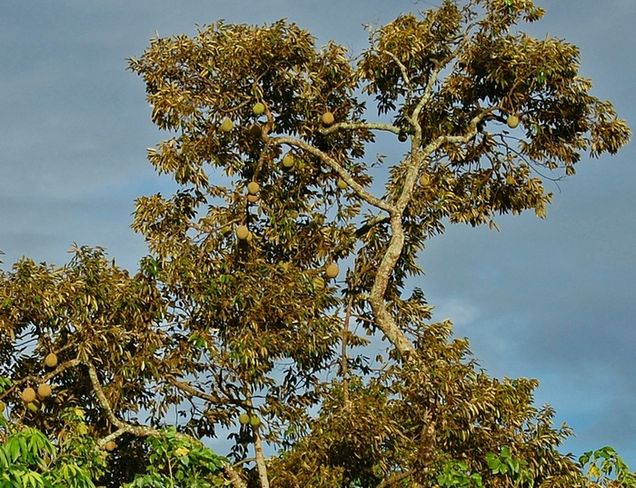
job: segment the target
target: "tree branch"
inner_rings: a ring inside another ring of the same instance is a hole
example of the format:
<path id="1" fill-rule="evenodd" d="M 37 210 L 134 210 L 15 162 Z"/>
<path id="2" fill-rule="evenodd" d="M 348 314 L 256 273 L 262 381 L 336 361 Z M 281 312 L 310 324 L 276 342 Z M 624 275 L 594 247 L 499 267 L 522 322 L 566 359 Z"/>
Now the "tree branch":
<path id="1" fill-rule="evenodd" d="M 11 394 L 15 389 L 24 384 L 30 382 L 28 381 L 38 382 L 42 381 L 46 382 L 60 373 L 67 369 L 78 366 L 80 363 L 80 359 L 73 359 L 60 364 L 56 368 L 56 369 L 40 377 L 30 375 L 22 378 L 21 380 L 13 382 L 11 387 L 6 390 L 0 394 L 0 400 Z"/>
<path id="2" fill-rule="evenodd" d="M 404 480 L 410 477 L 414 473 L 410 470 L 402 473 L 396 473 L 381 481 L 377 488 L 388 488 L 399 483 Z"/>
<path id="3" fill-rule="evenodd" d="M 378 51 L 387 55 L 392 58 L 394 62 L 398 65 L 402 75 L 405 83 L 408 87 L 409 92 L 412 92 L 412 85 L 407 70 L 406 66 L 402 63 L 396 55 L 389 51 L 385 50 L 380 50 Z"/>
<path id="4" fill-rule="evenodd" d="M 400 128 L 388 123 L 357 122 L 341 122 L 332 125 L 327 128 L 323 128 L 318 131 L 322 134 L 325 135 L 333 133 L 340 129 L 346 129 L 350 130 L 363 129 L 391 132 L 399 135 L 400 131 Z"/>
<path id="5" fill-rule="evenodd" d="M 395 213 L 395 208 L 390 204 L 385 201 L 374 196 L 368 192 L 352 178 L 350 174 L 334 159 L 330 156 L 312 145 L 296 138 L 284 136 L 270 138 L 270 142 L 274 144 L 281 145 L 285 144 L 291 146 L 300 148 L 317 157 L 335 171 L 349 186 L 353 190 L 364 200 L 371 205 L 391 213 Z"/>
<path id="6" fill-rule="evenodd" d="M 376 225 L 383 223 L 390 222 L 390 216 L 377 216 L 370 219 L 361 225 L 355 232 L 356 236 L 360 237 L 369 230 Z"/>
<path id="7" fill-rule="evenodd" d="M 125 433 L 129 433 L 139 437 L 160 437 L 164 434 L 159 430 L 149 427 L 131 424 L 121 420 L 114 414 L 110 405 L 104 393 L 94 365 L 88 361 L 84 361 L 85 366 L 87 367 L 92 386 L 100 405 L 105 412 L 107 417 L 112 424 L 116 426 L 118 430 L 99 440 L 98 447 L 104 447 L 107 442 L 116 438 Z M 233 468 L 231 464 L 227 463 L 222 468 L 230 481 L 235 488 L 247 488 L 247 486 L 242 480 Z M 176 433 L 176 437 L 186 440 L 194 444 L 202 444 L 200 440 L 182 433 Z"/>
<path id="8" fill-rule="evenodd" d="M 90 380 L 99 404 L 110 422 L 121 431 L 119 435 L 125 432 L 141 437 L 145 437 L 154 435 L 158 435 L 158 431 L 152 428 L 129 424 L 119 419 L 114 413 L 105 395 L 96 370 L 94 365 L 88 361 L 84 361 L 85 366 L 87 367 Z M 102 438 L 103 444 L 99 444 L 101 448 L 107 441 Z"/>
<path id="9" fill-rule="evenodd" d="M 422 134 L 421 127 L 419 123 L 419 117 L 421 112 L 430 99 L 433 91 L 434 86 L 437 81 L 439 75 L 440 69 L 433 69 L 428 79 L 422 95 L 416 106 L 411 114 L 407 119 L 415 131 L 415 135 L 413 139 L 413 146 L 418 148 L 421 143 L 422 139 Z"/>
<path id="10" fill-rule="evenodd" d="M 165 374 L 164 377 L 171 385 L 191 395 L 216 404 L 225 404 L 230 403 L 244 407 L 248 405 L 238 400 L 229 398 L 225 398 L 200 391 L 188 383 L 176 379 L 173 375 Z"/>
<path id="11" fill-rule="evenodd" d="M 238 474 L 230 464 L 226 464 L 223 468 L 226 475 L 232 484 L 233 488 L 247 488 L 247 484 L 243 482 L 243 481 L 238 475 Z"/>
<path id="12" fill-rule="evenodd" d="M 255 459 L 261 487 L 262 488 L 269 488 L 269 483 L 266 464 L 262 442 L 259 431 L 260 427 L 253 427 L 254 434 Z"/>
<path id="13" fill-rule="evenodd" d="M 348 344 L 349 324 L 352 312 L 353 296 L 350 295 L 345 312 L 345 316 L 343 320 L 340 366 L 340 374 L 343 379 L 343 389 L 344 403 L 345 407 L 349 407 L 349 379 L 348 356 L 347 350 Z"/>
<path id="14" fill-rule="evenodd" d="M 388 246 L 379 265 L 370 294 L 369 299 L 378 326 L 400 353 L 400 354 L 406 358 L 415 353 L 415 349 L 410 341 L 396 323 L 393 317 L 386 307 L 384 296 L 391 276 L 398 261 L 402 251 L 405 239 L 404 231 L 401 224 L 402 212 L 392 215 L 390 220 L 392 229 L 392 235 Z"/>

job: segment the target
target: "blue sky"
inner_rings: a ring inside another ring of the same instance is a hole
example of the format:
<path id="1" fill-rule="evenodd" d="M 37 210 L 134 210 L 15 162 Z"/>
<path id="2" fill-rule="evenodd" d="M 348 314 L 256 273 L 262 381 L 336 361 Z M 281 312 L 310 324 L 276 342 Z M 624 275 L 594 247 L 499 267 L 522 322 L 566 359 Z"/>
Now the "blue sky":
<path id="1" fill-rule="evenodd" d="M 359 0 L 339 1 L 279 0 L 265 2 L 231 1 L 113 0 L 106 2 L 75 0 L 19 2 L 5 1 L 0 16 L 0 185 L 0 244 L 6 269 L 21 255 L 63 265 L 71 243 L 104 246 L 120 265 L 133 269 L 145 250 L 143 240 L 129 229 L 134 198 L 170 187 L 167 179 L 155 176 L 145 158 L 146 151 L 163 137 L 151 124 L 142 81 L 126 69 L 126 58 L 140 55 L 156 31 L 163 36 L 195 32 L 195 27 L 224 18 L 227 22 L 266 23 L 285 17 L 312 31 L 320 45 L 332 38 L 357 53 L 366 46 L 367 36 L 361 24 L 383 24 L 403 11 L 426 8 L 437 2 Z M 636 363 L 634 351 L 636 343 L 636 212 L 634 148 L 631 144 L 615 157 L 581 161 L 576 176 L 550 188 L 555 194 L 546 221 L 528 215 L 499 219 L 501 232 L 450 226 L 445 235 L 430 242 L 420 261 L 427 274 L 418 282 L 436 308 L 436 318 L 452 318 L 459 336 L 467 336 L 481 365 L 494 375 L 535 377 L 541 381 L 536 400 L 556 407 L 558 421 L 567 421 L 578 435 L 565 446 L 576 453 L 610 444 L 636 469 Z M 549 11 L 544 21 L 524 29 L 540 37 L 550 34 L 573 42 L 582 49 L 582 73 L 594 80 L 594 95 L 613 100 L 621 115 L 633 126 L 636 119 L 633 88 L 636 77 L 635 34 L 636 4 L 633 0 L 584 0 L 572 1 L 544 0 L 537 2 Z"/>

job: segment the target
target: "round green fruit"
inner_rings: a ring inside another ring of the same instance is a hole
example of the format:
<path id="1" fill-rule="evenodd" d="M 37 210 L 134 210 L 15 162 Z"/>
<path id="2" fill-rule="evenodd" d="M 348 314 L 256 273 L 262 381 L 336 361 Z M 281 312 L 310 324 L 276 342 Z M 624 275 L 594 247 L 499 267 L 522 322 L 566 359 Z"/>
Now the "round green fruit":
<path id="1" fill-rule="evenodd" d="M 420 177 L 419 181 L 420 185 L 424 187 L 426 187 L 430 185 L 431 183 L 431 179 L 429 174 L 424 174 Z"/>
<path id="2" fill-rule="evenodd" d="M 259 102 L 258 102 L 254 104 L 252 110 L 254 114 L 258 116 L 263 114 L 265 111 L 265 106 L 263 103 Z"/>
<path id="3" fill-rule="evenodd" d="M 338 179 L 337 182 L 337 187 L 342 190 L 345 190 L 348 186 L 348 184 L 342 179 Z"/>
<path id="4" fill-rule="evenodd" d="M 38 386 L 37 393 L 38 397 L 42 399 L 49 397 L 52 393 L 52 389 L 51 386 L 46 383 L 43 383 Z"/>
<path id="5" fill-rule="evenodd" d="M 243 413 L 239 415 L 239 422 L 241 425 L 245 425 L 249 423 L 250 421 L 250 417 L 247 413 Z"/>
<path id="6" fill-rule="evenodd" d="M 291 169 L 295 164 L 295 159 L 293 155 L 294 154 L 288 153 L 283 157 L 282 162 L 282 166 L 286 169 Z"/>
<path id="7" fill-rule="evenodd" d="M 258 427 L 261 425 L 261 421 L 259 417 L 255 415 L 252 415 L 250 418 L 249 422 L 252 427 Z"/>
<path id="8" fill-rule="evenodd" d="M 220 129 L 224 132 L 230 132 L 233 128 L 233 123 L 231 119 L 227 118 L 225 118 L 222 123 L 220 127 Z"/>

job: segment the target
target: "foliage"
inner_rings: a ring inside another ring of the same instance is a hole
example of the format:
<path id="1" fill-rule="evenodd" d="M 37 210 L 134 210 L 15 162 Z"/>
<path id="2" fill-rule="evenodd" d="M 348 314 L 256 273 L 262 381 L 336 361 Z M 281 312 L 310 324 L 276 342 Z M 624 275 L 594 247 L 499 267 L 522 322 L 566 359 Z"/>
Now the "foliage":
<path id="1" fill-rule="evenodd" d="M 7 443 L 32 446 L 9 461 L 11 470 L 36 481 L 42 460 L 55 458 L 82 473 L 75 478 L 108 486 L 360 487 L 419 486 L 588 486 L 611 466 L 625 484 L 631 476 L 615 457 L 590 456 L 579 464 L 557 450 L 570 429 L 553 427 L 553 410 L 533 406 L 534 379 L 494 379 L 478 368 L 465 340 L 452 337 L 450 323 L 433 323 L 424 292 L 409 285 L 420 272 L 417 262 L 428 239 L 443 232 L 448 223 L 495 224 L 496 215 L 531 210 L 543 218 L 550 199 L 544 180 L 571 176 L 582 156 L 617 152 L 631 134 L 610 103 L 590 94 L 591 82 L 578 74 L 579 50 L 557 38 L 536 39 L 520 31 L 521 23 L 538 21 L 544 13 L 530 0 L 444 0 L 439 7 L 420 14 L 405 14 L 371 33 L 369 47 L 357 58 L 333 42 L 318 50 L 310 33 L 284 20 L 262 27 L 216 23 L 190 37 L 154 38 L 141 57 L 130 60 L 130 68 L 144 79 L 153 122 L 169 136 L 147 152 L 151 165 L 177 182 L 175 194 L 141 196 L 136 202 L 132 228 L 144 236 L 150 250 L 133 275 L 115 265 L 101 248 L 74 247 L 71 262 L 59 268 L 25 258 L 0 274 L 0 375 L 7 376 L 0 398 L 7 407 Z M 390 163 L 366 155 L 381 132 L 404 144 L 404 157 Z M 226 461 L 200 445 L 228 430 L 231 444 Z M 73 428 L 56 420 L 81 407 Z M 83 447 L 65 444 L 69 432 L 77 431 Z M 52 386 L 52 394 L 31 398 L 42 384 Z M 585 477 L 580 468 L 590 461 L 596 468 Z M 49 367 L 42 360 L 53 352 L 57 360 Z"/>
<path id="2" fill-rule="evenodd" d="M 579 464 L 585 469 L 587 469 L 587 474 L 594 483 L 592 486 L 604 486 L 620 488 L 631 488 L 636 487 L 636 473 L 630 471 L 626 464 L 613 448 L 607 446 L 600 449 L 584 453 L 579 459 Z"/>
<path id="3" fill-rule="evenodd" d="M 40 431 L 33 427 L 23 426 L 14 426 L 3 417 L 0 424 L 0 487 L 67 488 L 88 488 L 95 487 L 94 481 L 102 475 L 106 466 L 105 454 L 97 448 L 94 438 L 88 434 L 82 412 L 69 409 L 62 414 L 55 444 Z"/>
<path id="4" fill-rule="evenodd" d="M 196 488 L 219 487 L 228 486 L 229 482 L 225 480 L 222 473 L 227 461 L 199 443 L 195 443 L 190 439 L 177 436 L 175 430 L 169 430 L 159 437 L 152 437 L 148 439 L 150 453 L 146 474 L 136 477 L 134 481 L 124 486 L 128 488 L 174 488 L 181 487 Z"/>

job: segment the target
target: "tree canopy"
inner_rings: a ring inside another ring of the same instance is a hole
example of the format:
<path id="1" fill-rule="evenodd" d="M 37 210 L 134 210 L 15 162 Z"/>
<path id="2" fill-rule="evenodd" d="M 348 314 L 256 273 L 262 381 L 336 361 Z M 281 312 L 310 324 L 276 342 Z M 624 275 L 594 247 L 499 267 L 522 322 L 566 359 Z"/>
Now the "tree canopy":
<path id="1" fill-rule="evenodd" d="M 412 285 L 426 241 L 452 223 L 495 226 L 496 215 L 531 210 L 543 218 L 551 195 L 544 187 L 545 179 L 571 176 L 582 157 L 616 153 L 629 140 L 630 132 L 610 103 L 591 95 L 591 81 L 579 75 L 579 49 L 560 38 L 536 39 L 522 32 L 521 24 L 540 20 L 544 12 L 530 0 L 444 0 L 439 7 L 417 14 L 406 14 L 369 33 L 369 47 L 357 56 L 332 41 L 320 49 L 307 31 L 284 20 L 265 27 L 216 23 L 194 34 L 152 39 L 145 52 L 128 66 L 144 80 L 154 123 L 168 135 L 147 153 L 157 172 L 171 175 L 178 186 L 173 195 L 156 194 L 137 198 L 132 227 L 146 239 L 149 251 L 133 274 L 117 266 L 101 248 L 75 247 L 72 261 L 60 268 L 24 258 L 0 275 L 0 399 L 6 407 L 0 425 L 0 486 L 47 486 L 217 486 L 252 487 L 530 486 L 551 487 L 636 486 L 635 478 L 611 448 L 588 452 L 579 461 L 557 450 L 570 428 L 553 426 L 553 409 L 533 406 L 534 379 L 493 379 L 477 366 L 465 339 L 453 338 L 450 323 L 434 323 L 423 291 Z M 403 157 L 394 161 L 369 155 L 380 132 L 403 146 Z M 228 435 L 232 446 L 222 456 L 206 447 L 207 440 Z"/>

